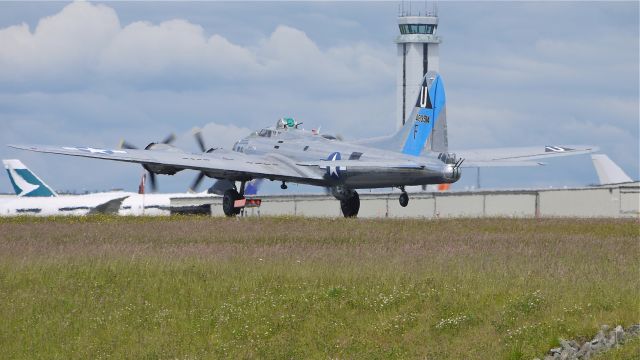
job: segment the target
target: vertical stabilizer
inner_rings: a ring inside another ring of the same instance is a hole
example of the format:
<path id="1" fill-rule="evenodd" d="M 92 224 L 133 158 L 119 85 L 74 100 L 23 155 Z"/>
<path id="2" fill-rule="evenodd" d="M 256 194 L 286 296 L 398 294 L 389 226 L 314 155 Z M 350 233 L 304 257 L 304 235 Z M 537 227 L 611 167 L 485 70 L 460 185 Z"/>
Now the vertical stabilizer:
<path id="1" fill-rule="evenodd" d="M 599 179 L 601 185 L 622 183 L 627 182 L 632 182 L 633 180 L 614 162 L 605 154 L 592 154 L 591 157 Z"/>
<path id="2" fill-rule="evenodd" d="M 440 150 L 436 151 L 447 151 L 439 149 L 444 146 L 446 149 L 446 138 L 442 139 L 442 135 L 446 136 L 446 124 L 441 124 L 446 117 L 446 110 L 445 108 L 446 100 L 443 81 L 439 74 L 435 72 L 428 72 L 423 79 L 414 108 L 402 129 L 409 127 L 404 135 L 404 141 L 402 149 L 403 153 L 416 156 L 421 154 L 425 148 L 429 151 L 434 146 Z"/>
<path id="3" fill-rule="evenodd" d="M 356 143 L 387 150 L 398 151 L 405 154 L 417 156 L 426 151 L 441 152 L 447 152 L 448 148 L 446 117 L 446 99 L 443 81 L 440 75 L 435 72 L 427 72 L 423 79 L 417 99 L 413 110 L 402 127 L 394 134 L 388 137 L 376 138 L 362 140 Z"/>
<path id="4" fill-rule="evenodd" d="M 36 175 L 31 171 L 19 160 L 12 159 L 10 160 L 3 160 L 3 163 L 7 172 L 11 183 L 15 191 L 16 195 L 23 197 L 53 197 L 58 195 Z"/>

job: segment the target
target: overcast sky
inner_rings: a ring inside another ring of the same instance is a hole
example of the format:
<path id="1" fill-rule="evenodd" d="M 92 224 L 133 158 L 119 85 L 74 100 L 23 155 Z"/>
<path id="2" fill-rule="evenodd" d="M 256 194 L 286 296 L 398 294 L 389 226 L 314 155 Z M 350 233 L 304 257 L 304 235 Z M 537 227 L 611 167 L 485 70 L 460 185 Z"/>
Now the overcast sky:
<path id="1" fill-rule="evenodd" d="M 141 146 L 174 132 L 180 135 L 176 145 L 192 150 L 197 149 L 189 131 L 196 126 L 205 128 L 207 145 L 229 147 L 252 129 L 273 125 L 280 116 L 294 116 L 307 126 L 353 139 L 391 133 L 395 127 L 396 46 L 398 2 L 329 3 L 325 2 L 195 2 L 0 3 L 0 158 L 20 158 L 57 190 L 73 190 L 122 188 L 135 191 L 142 169 L 135 165 L 23 152 L 4 147 L 9 143 L 26 143 L 115 147 L 122 138 Z M 487 147 L 571 144 L 597 145 L 635 179 L 639 178 L 639 44 L 638 1 L 622 2 L 439 2 L 440 70 L 446 86 L 450 149 Z M 588 156 L 556 159 L 543 168 L 482 170 L 483 187 L 580 186 L 598 181 Z M 187 188 L 196 172 L 183 172 L 175 176 L 159 178 L 162 191 L 181 191 Z M 469 171 L 456 187 L 460 189 L 475 185 L 475 171 Z M 7 178 L 0 177 L 0 192 L 11 192 Z M 422 8 L 422 0 L 412 6 Z"/>

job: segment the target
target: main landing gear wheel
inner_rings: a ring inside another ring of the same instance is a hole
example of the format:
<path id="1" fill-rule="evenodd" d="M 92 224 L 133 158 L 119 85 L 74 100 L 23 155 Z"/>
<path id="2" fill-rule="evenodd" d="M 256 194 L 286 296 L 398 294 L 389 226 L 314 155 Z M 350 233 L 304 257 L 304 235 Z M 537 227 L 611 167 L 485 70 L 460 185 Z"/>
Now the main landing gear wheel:
<path id="1" fill-rule="evenodd" d="M 402 207 L 406 207 L 408 205 L 409 201 L 409 197 L 407 193 L 403 191 L 399 198 L 399 202 Z"/>
<path id="2" fill-rule="evenodd" d="M 239 214 L 242 208 L 235 208 L 234 205 L 235 201 L 240 199 L 243 197 L 234 189 L 229 189 L 224 192 L 223 199 L 223 212 L 227 217 L 231 217 Z"/>
<path id="3" fill-rule="evenodd" d="M 359 196 L 357 192 L 353 190 L 353 195 L 348 198 L 344 200 L 340 200 L 341 209 L 343 214 L 345 218 L 356 217 L 359 211 L 360 203 Z"/>

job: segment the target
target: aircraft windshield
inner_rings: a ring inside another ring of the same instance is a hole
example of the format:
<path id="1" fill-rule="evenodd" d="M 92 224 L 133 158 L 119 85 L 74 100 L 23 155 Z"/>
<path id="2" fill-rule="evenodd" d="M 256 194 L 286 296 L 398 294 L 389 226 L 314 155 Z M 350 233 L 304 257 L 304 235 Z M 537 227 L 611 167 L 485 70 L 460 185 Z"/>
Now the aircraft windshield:
<path id="1" fill-rule="evenodd" d="M 263 137 L 274 137 L 278 135 L 278 132 L 274 130 L 268 129 L 262 129 L 258 134 L 258 136 Z"/>

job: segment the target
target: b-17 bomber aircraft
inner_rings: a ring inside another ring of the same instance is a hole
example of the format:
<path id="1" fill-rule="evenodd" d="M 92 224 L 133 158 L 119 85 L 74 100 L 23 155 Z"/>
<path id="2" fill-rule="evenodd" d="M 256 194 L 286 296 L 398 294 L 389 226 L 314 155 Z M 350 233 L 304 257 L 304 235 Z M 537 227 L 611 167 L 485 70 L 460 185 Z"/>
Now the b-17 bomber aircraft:
<path id="1" fill-rule="evenodd" d="M 281 182 L 281 188 L 286 190 L 288 182 L 326 187 L 339 202 L 344 217 L 356 217 L 361 206 L 357 189 L 398 187 L 402 192 L 398 198 L 401 206 L 408 206 L 409 199 L 405 186 L 455 183 L 461 176 L 461 167 L 508 166 L 529 166 L 542 165 L 536 160 L 541 158 L 589 153 L 596 148 L 581 146 L 541 146 L 537 147 L 472 150 L 454 153 L 448 151 L 444 84 L 440 75 L 429 71 L 423 79 L 414 109 L 401 129 L 391 136 L 348 142 L 329 135 L 303 130 L 300 123 L 291 118 L 281 118 L 274 127 L 264 128 L 235 143 L 232 149 L 206 148 L 200 138 L 202 153 L 187 152 L 166 143 L 151 143 L 144 149 L 103 149 L 88 147 L 62 146 L 8 145 L 14 148 L 39 152 L 138 163 L 151 173 L 172 175 L 186 169 L 200 171 L 196 184 L 205 176 L 241 184 L 227 189 L 223 195 L 223 211 L 226 216 L 238 215 L 244 205 L 245 185 L 254 178 Z"/>

